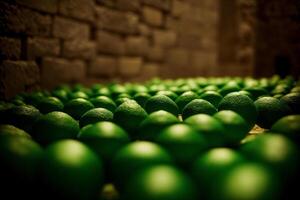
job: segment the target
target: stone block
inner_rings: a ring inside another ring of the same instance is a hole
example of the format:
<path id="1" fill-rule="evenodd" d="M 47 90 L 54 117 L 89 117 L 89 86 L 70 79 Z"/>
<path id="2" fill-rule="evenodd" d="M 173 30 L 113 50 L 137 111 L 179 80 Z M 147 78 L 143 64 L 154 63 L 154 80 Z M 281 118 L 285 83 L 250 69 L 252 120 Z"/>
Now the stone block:
<path id="1" fill-rule="evenodd" d="M 148 50 L 149 46 L 149 42 L 148 41 L 145 37 L 137 36 L 130 36 L 125 39 L 126 48 L 126 53 L 127 55 L 136 56 L 142 56 L 146 54 Z"/>
<path id="2" fill-rule="evenodd" d="M 140 0 L 116 0 L 116 7 L 121 10 L 128 11 L 132 11 L 134 12 L 139 11 L 141 4 L 140 5 Z"/>
<path id="3" fill-rule="evenodd" d="M 174 31 L 166 30 L 155 30 L 153 33 L 154 46 L 155 45 L 163 47 L 171 47 L 175 45 L 176 44 L 177 36 L 175 32 Z"/>
<path id="4" fill-rule="evenodd" d="M 12 60 L 16 60 L 20 59 L 21 51 L 21 43 L 20 39 L 11 38 L 5 37 L 0 37 L 0 60 L 10 59 Z"/>
<path id="5" fill-rule="evenodd" d="M 142 68 L 143 60 L 141 57 L 120 57 L 118 61 L 118 70 L 121 76 L 126 77 L 131 77 L 136 76 L 140 73 Z"/>
<path id="6" fill-rule="evenodd" d="M 29 61 L 13 61 L 5 60 L 7 61 L 3 61 L 0 65 L 0 96 L 3 97 L 7 98 L 7 99 L 12 97 L 18 93 L 24 91 L 30 86 L 35 84 L 39 82 L 40 78 L 39 73 L 39 69 L 35 62 Z"/>
<path id="7" fill-rule="evenodd" d="M 146 55 L 147 60 L 152 61 L 158 62 L 163 61 L 164 57 L 165 51 L 162 47 L 158 46 L 153 46 L 149 47 L 149 49 L 147 53 L 147 57 Z"/>
<path id="8" fill-rule="evenodd" d="M 116 55 L 120 55 L 124 54 L 125 50 L 125 43 L 121 36 L 117 34 L 111 33 L 104 31 L 97 31 L 96 35 L 97 43 L 97 48 L 98 52 L 102 53 L 106 53 Z"/>
<path id="9" fill-rule="evenodd" d="M 138 34 L 142 35 L 146 37 L 150 36 L 152 33 L 152 31 L 148 25 L 141 23 L 138 25 Z"/>
<path id="10" fill-rule="evenodd" d="M 71 58 L 75 58 L 90 59 L 96 56 L 96 43 L 92 41 L 88 40 L 83 40 L 77 39 L 75 40 L 68 40 L 64 41 L 63 45 L 62 54 L 64 57 Z"/>
<path id="11" fill-rule="evenodd" d="M 154 26 L 162 26 L 164 21 L 163 20 L 163 14 L 161 10 L 147 6 L 144 6 L 142 10 L 143 19 L 145 23 Z"/>
<path id="12" fill-rule="evenodd" d="M 95 16 L 94 10 L 95 4 L 94 0 L 60 0 L 59 3 L 59 13 L 63 14 L 63 15 L 75 18 L 89 21 L 93 21 Z"/>
<path id="13" fill-rule="evenodd" d="M 58 56 L 60 52 L 60 46 L 59 39 L 49 38 L 36 37 L 32 37 L 27 39 L 27 58 L 31 60 L 34 59 L 38 57 L 47 56 Z"/>
<path id="14" fill-rule="evenodd" d="M 166 61 L 170 66 L 179 67 L 185 67 L 189 65 L 189 54 L 188 50 L 180 48 L 174 48 L 169 50 L 166 55 Z"/>
<path id="15" fill-rule="evenodd" d="M 115 75 L 117 70 L 117 58 L 113 57 L 114 56 L 99 55 L 99 56 L 92 60 L 88 69 L 88 74 L 93 77 L 111 77 Z"/>
<path id="16" fill-rule="evenodd" d="M 119 11 L 103 7 L 97 6 L 96 9 L 96 25 L 99 29 L 103 29 L 120 33 L 129 34 L 136 33 L 137 31 L 139 19 L 138 15 L 137 15 L 133 13 Z"/>
<path id="17" fill-rule="evenodd" d="M 90 28 L 88 24 L 69 19 L 62 17 L 56 16 L 54 19 L 53 31 L 53 35 L 56 37 L 64 39 L 77 39 L 88 40 L 90 36 Z"/>
<path id="18" fill-rule="evenodd" d="M 173 0 L 171 11 L 172 15 L 176 17 L 180 17 L 188 13 L 190 8 L 190 4 L 189 4 L 185 1 L 177 0 Z"/>
<path id="19" fill-rule="evenodd" d="M 55 13 L 57 12 L 57 8 L 58 0 L 42 0 L 44 1 L 38 0 L 15 0 L 18 4 L 41 11 L 51 13 Z"/>
<path id="20" fill-rule="evenodd" d="M 166 11 L 170 10 L 171 4 L 171 0 L 141 0 L 143 4 L 152 6 L 163 10 Z"/>
<path id="21" fill-rule="evenodd" d="M 51 27 L 52 21 L 50 15 L 44 14 L 25 8 L 19 6 L 14 4 L 10 4 L 0 0 L 0 14 L 1 12 L 0 19 L 0 34 L 21 34 L 32 35 L 49 36 L 51 32 Z"/>
<path id="22" fill-rule="evenodd" d="M 42 60 L 41 65 L 41 83 L 42 87 L 48 88 L 50 89 L 63 83 L 74 83 L 79 82 L 84 80 L 86 73 L 86 66 L 84 62 L 80 60 L 72 60 L 72 61 L 61 58 L 48 57 L 44 57 Z"/>

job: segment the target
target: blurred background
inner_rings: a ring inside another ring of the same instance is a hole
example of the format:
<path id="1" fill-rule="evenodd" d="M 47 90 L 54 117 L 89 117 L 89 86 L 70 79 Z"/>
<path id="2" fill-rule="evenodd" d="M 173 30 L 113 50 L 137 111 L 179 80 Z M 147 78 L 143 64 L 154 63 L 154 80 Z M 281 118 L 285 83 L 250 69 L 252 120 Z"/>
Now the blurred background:
<path id="1" fill-rule="evenodd" d="M 45 88 L 50 89 L 62 83 L 80 83 L 89 84 L 97 82 L 126 81 L 143 81 L 154 77 L 169 78 L 206 76 L 250 76 L 255 77 L 270 76 L 274 74 L 299 76 L 300 67 L 300 0 L 294 0 L 146 0 L 1 0 L 0 8 L 0 97 L 8 98 L 22 91 L 31 91 L 38 88 Z"/>

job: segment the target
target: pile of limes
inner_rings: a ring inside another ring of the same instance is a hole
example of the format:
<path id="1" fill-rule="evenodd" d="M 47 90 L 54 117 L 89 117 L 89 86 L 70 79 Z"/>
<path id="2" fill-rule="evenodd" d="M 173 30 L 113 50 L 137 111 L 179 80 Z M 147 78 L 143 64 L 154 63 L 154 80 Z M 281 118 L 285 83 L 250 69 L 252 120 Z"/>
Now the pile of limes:
<path id="1" fill-rule="evenodd" d="M 169 80 L 153 79 L 144 83 L 124 83 L 96 84 L 89 88 L 79 84 L 74 86 L 62 85 L 51 91 L 38 91 L 30 93 L 22 93 L 7 101 L 0 102 L 0 175 L 1 193 L 3 197 L 33 199 L 111 200 L 115 199 L 130 200 L 195 200 L 199 199 L 226 200 L 266 200 L 298 198 L 297 183 L 300 177 L 299 167 L 300 161 L 299 153 L 300 137 L 300 82 L 291 77 L 281 78 L 275 76 L 261 79 L 233 77 L 213 78 L 196 78 Z"/>

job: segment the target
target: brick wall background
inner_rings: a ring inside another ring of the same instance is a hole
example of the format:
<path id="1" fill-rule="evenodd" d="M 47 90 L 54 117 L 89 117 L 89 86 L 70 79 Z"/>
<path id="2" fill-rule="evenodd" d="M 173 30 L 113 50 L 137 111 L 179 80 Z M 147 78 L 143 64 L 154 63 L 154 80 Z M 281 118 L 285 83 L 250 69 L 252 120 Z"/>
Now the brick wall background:
<path id="1" fill-rule="evenodd" d="M 30 91 L 40 87 L 45 88 L 52 88 L 62 83 L 87 83 L 114 81 L 136 81 L 145 80 L 155 76 L 166 78 L 197 76 L 246 75 L 271 75 L 276 63 L 290 64 L 292 73 L 299 75 L 299 35 L 300 31 L 299 14 L 299 0 L 286 1 L 282 0 L 166 0 L 7 0 L 2 0 L 0 4 L 0 97 L 10 97 L 21 91 Z"/>

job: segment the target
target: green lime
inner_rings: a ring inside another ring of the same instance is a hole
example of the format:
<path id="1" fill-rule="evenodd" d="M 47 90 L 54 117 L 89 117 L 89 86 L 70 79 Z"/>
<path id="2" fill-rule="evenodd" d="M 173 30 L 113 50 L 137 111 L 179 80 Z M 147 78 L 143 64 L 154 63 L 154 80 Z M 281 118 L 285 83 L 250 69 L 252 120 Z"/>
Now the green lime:
<path id="1" fill-rule="evenodd" d="M 1 193 L 2 197 L 6 197 L 2 195 L 9 195 L 9 199 L 20 199 L 26 197 L 32 197 L 37 193 L 36 188 L 38 185 L 38 177 L 39 165 L 43 157 L 43 149 L 34 141 L 27 137 L 23 137 L 7 135 L 5 136 L 1 136 L 0 141 L 0 153 L 1 167 L 0 165 L 1 173 L 0 178 L 1 189 Z"/>
<path id="2" fill-rule="evenodd" d="M 78 141 L 68 139 L 70 140 L 62 140 L 49 145 L 46 149 L 42 169 L 42 178 L 46 191 L 47 191 L 45 195 L 58 199 L 73 199 L 84 200 L 93 199 L 97 196 L 103 182 L 103 171 L 102 162 L 92 150 L 82 143 Z"/>
<path id="3" fill-rule="evenodd" d="M 242 145 L 240 149 L 242 153 L 250 159 L 257 162 L 264 163 L 284 174 L 284 176 L 293 175 L 297 169 L 299 160 L 299 153 L 297 148 L 295 144 L 283 135 L 276 134 L 272 134 L 268 133 L 257 137 L 254 139 Z"/>
<path id="4" fill-rule="evenodd" d="M 114 116 L 114 122 L 115 122 L 131 134 L 135 134 L 134 133 L 138 128 L 141 122 L 147 117 L 147 113 L 145 111 L 136 101 L 132 100 L 128 100 L 120 105 L 115 111 Z"/>
<path id="5" fill-rule="evenodd" d="M 157 165 L 155 166 L 146 168 L 137 172 L 136 175 L 131 178 L 126 186 L 124 193 L 124 199 L 127 200 L 164 200 L 197 200 L 197 194 L 196 189 L 194 184 L 186 174 L 178 169 L 174 167 L 166 165 Z"/>
<path id="6" fill-rule="evenodd" d="M 217 108 L 219 104 L 223 97 L 218 92 L 214 91 L 207 91 L 205 92 L 199 96 L 199 98 L 205 100 L 209 102 Z"/>
<path id="7" fill-rule="evenodd" d="M 215 186 L 209 196 L 209 199 L 216 200 L 274 200 L 279 199 L 279 181 L 276 174 L 272 172 L 269 168 L 264 167 L 263 165 L 251 163 L 244 163 L 236 166 L 225 173 L 221 181 L 217 184 Z"/>
<path id="8" fill-rule="evenodd" d="M 65 103 L 69 101 L 68 94 L 69 93 L 65 90 L 59 89 L 54 90 L 52 92 L 52 96 L 57 98 L 61 100 L 61 102 Z"/>
<path id="9" fill-rule="evenodd" d="M 178 97 L 175 102 L 177 105 L 179 109 L 180 113 L 182 113 L 184 107 L 190 102 L 195 99 L 199 98 L 199 97 L 195 92 L 191 91 L 186 91 L 188 92 L 185 92 Z"/>
<path id="10" fill-rule="evenodd" d="M 68 94 L 68 97 L 70 100 L 75 99 L 81 98 L 82 99 L 88 99 L 89 97 L 85 92 L 81 91 L 75 91 L 77 92 L 72 92 Z"/>
<path id="11" fill-rule="evenodd" d="M 161 132 L 155 139 L 155 141 L 166 149 L 174 158 L 177 163 L 183 166 L 186 166 L 195 160 L 198 155 L 205 149 L 207 148 L 207 145 L 204 136 L 200 134 L 190 126 L 186 124 L 176 124 L 168 127 Z"/>
<path id="12" fill-rule="evenodd" d="M 112 170 L 114 179 L 117 186 L 121 188 L 121 190 L 131 176 L 134 175 L 137 170 L 147 167 L 159 164 L 169 164 L 173 163 L 172 158 L 165 149 L 155 143 L 143 141 L 137 141 L 126 145 L 119 150 L 114 157 L 112 161 Z"/>
<path id="13" fill-rule="evenodd" d="M 262 97 L 255 101 L 255 105 L 257 109 L 258 113 L 257 123 L 260 127 L 269 129 L 277 120 L 291 113 L 291 111 L 288 105 L 282 101 L 279 100 L 273 97 Z"/>
<path id="14" fill-rule="evenodd" d="M 191 116 L 184 121 L 185 123 L 190 125 L 196 129 L 199 133 L 199 134 L 203 134 L 207 142 L 209 147 L 217 147 L 225 145 L 225 137 L 224 133 L 225 131 L 223 126 L 221 122 L 209 115 L 203 114 L 199 114 Z"/>
<path id="15" fill-rule="evenodd" d="M 250 131 L 255 124 L 257 119 L 257 112 L 256 108 L 252 99 L 245 95 L 241 94 L 238 92 L 232 92 L 227 95 L 223 98 L 219 104 L 218 111 L 225 110 L 231 110 L 237 113 L 243 117 L 248 125 L 248 131 Z"/>
<path id="16" fill-rule="evenodd" d="M 205 100 L 201 99 L 194 99 L 185 106 L 182 112 L 182 118 L 185 119 L 191 116 L 198 114 L 205 114 L 212 115 L 216 113 L 217 111 L 217 110 L 212 104 Z"/>
<path id="17" fill-rule="evenodd" d="M 245 138 L 248 133 L 248 126 L 244 119 L 238 114 L 233 111 L 229 110 L 222 110 L 214 115 L 213 117 L 221 122 L 225 129 L 224 135 L 228 145 L 235 145 L 239 144 L 242 139 Z"/>
<path id="18" fill-rule="evenodd" d="M 268 91 L 261 87 L 249 87 L 242 89 L 249 92 L 250 92 L 254 99 L 255 100 L 259 98 L 261 96 L 263 96 L 268 95 Z"/>
<path id="19" fill-rule="evenodd" d="M 112 121 L 113 119 L 113 113 L 110 111 L 104 108 L 95 108 L 88 111 L 82 115 L 79 121 L 80 127 L 83 127 L 89 124 L 93 124 L 97 122 L 104 121 Z"/>
<path id="20" fill-rule="evenodd" d="M 178 115 L 178 108 L 176 104 L 173 100 L 168 97 L 164 95 L 156 95 L 154 96 L 153 96 L 149 99 L 148 100 L 145 105 L 145 109 L 149 114 L 156 111 L 163 110 L 167 111 L 167 112 L 171 113 L 176 116 Z"/>
<path id="21" fill-rule="evenodd" d="M 37 119 L 41 116 L 41 112 L 40 114 L 39 110 L 32 106 L 26 105 L 23 105 L 19 106 L 15 106 L 8 110 L 7 109 L 6 116 L 7 124 L 10 124 L 15 126 L 26 131 L 26 132 L 31 133 L 33 124 L 35 123 Z"/>
<path id="22" fill-rule="evenodd" d="M 46 97 L 42 99 L 37 106 L 41 113 L 45 114 L 53 111 L 62 111 L 64 106 L 64 105 L 58 98 L 54 97 Z"/>
<path id="23" fill-rule="evenodd" d="M 242 164 L 245 160 L 243 156 L 238 152 L 232 149 L 226 148 L 213 148 L 202 154 L 198 154 L 197 158 L 193 164 L 191 170 L 191 174 L 194 178 L 198 185 L 198 189 L 200 190 L 201 197 L 204 199 L 208 199 L 209 195 L 213 193 L 214 185 L 218 184 L 222 175 L 226 173 L 233 167 Z"/>
<path id="24" fill-rule="evenodd" d="M 127 101 L 133 100 L 131 98 L 125 97 L 119 97 L 121 98 L 117 98 L 115 101 L 115 104 L 118 106 Z"/>
<path id="25" fill-rule="evenodd" d="M 178 98 L 178 95 L 176 93 L 169 90 L 162 90 L 164 91 L 159 91 L 155 94 L 158 95 L 164 95 L 170 98 L 174 101 Z"/>
<path id="26" fill-rule="evenodd" d="M 79 120 L 81 116 L 89 110 L 93 109 L 94 107 L 94 105 L 92 103 L 85 99 L 81 98 L 77 98 L 75 99 L 74 99 L 65 104 L 64 108 L 64 112 L 65 112 L 74 118 L 74 119 Z"/>
<path id="27" fill-rule="evenodd" d="M 152 96 L 147 93 L 143 92 L 144 93 L 139 93 L 135 94 L 133 98 L 138 104 L 144 108 L 147 101 L 147 100 Z"/>
<path id="28" fill-rule="evenodd" d="M 160 111 L 156 111 L 147 116 L 147 118 L 141 123 L 139 128 L 139 132 L 137 136 L 138 139 L 151 140 L 152 140 L 165 128 L 171 125 L 179 122 L 178 118 L 176 117 L 172 114 L 168 112 L 161 110 Z"/>
<path id="29" fill-rule="evenodd" d="M 129 142 L 129 138 L 127 134 L 122 128 L 115 124 L 111 122 L 100 122 L 90 125 L 86 126 L 82 128 L 78 136 L 79 140 L 85 143 L 86 144 L 97 153 L 99 157 L 105 159 L 103 160 L 108 161 L 110 162 L 117 150 Z"/>
<path id="30" fill-rule="evenodd" d="M 272 125 L 271 130 L 272 132 L 284 134 L 286 136 L 292 139 L 292 141 L 296 142 L 296 143 L 300 144 L 300 115 L 288 115 L 290 116 L 286 116 L 280 119 Z"/>
<path id="31" fill-rule="evenodd" d="M 241 90 L 240 86 L 234 81 L 231 81 L 229 82 L 220 89 L 219 92 L 222 96 L 226 96 L 228 94 L 232 92 L 237 92 Z"/>
<path id="32" fill-rule="evenodd" d="M 95 107 L 96 108 L 104 108 L 111 111 L 112 112 L 114 112 L 116 108 L 116 105 L 113 100 L 106 96 L 97 96 L 97 97 L 90 99 L 90 101 Z"/>
<path id="33" fill-rule="evenodd" d="M 292 110 L 292 114 L 300 114 L 300 93 L 290 93 L 286 95 L 281 98 L 281 100 L 285 102 L 291 109 Z"/>
<path id="34" fill-rule="evenodd" d="M 69 138 L 75 138 L 77 135 L 79 131 L 79 125 L 77 121 L 75 120 L 69 115 L 65 113 L 56 111 L 47 114 L 39 118 L 34 125 L 33 130 L 34 138 L 40 143 L 44 145 L 46 145 L 57 140 Z"/>
<path id="35" fill-rule="evenodd" d="M 28 133 L 23 130 L 16 127 L 12 125 L 4 124 L 2 125 L 0 125 L 0 136 L 17 136 L 26 137 L 30 139 L 31 137 Z"/>

